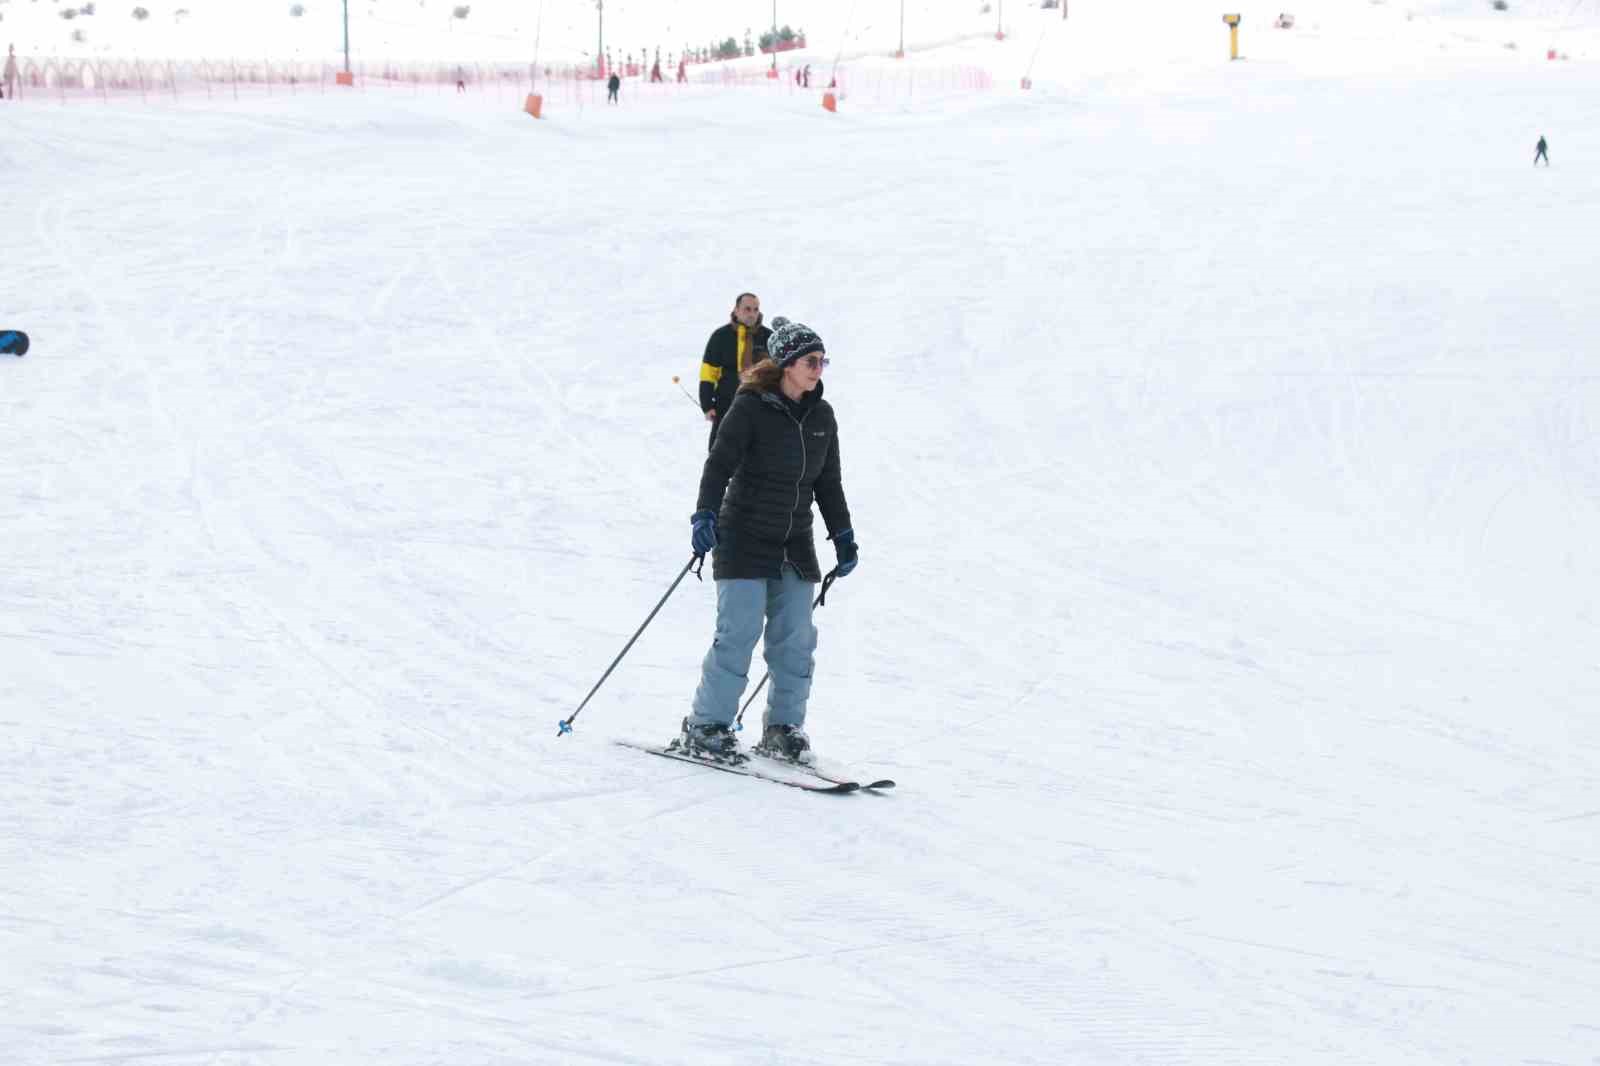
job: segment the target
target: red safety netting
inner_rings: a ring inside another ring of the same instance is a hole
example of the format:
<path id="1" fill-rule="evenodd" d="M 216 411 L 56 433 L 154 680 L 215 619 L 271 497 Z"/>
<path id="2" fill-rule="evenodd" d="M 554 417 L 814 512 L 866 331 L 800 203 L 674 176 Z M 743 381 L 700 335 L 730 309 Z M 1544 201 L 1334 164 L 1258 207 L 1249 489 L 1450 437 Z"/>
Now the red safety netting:
<path id="1" fill-rule="evenodd" d="M 544 97 L 547 106 L 579 109 L 607 105 L 609 72 L 568 65 L 435 61 L 358 62 L 345 74 L 341 64 L 330 62 L 247 60 L 60 59 L 17 56 L 18 80 L 7 88 L 7 98 L 68 103 L 135 100 L 148 102 L 229 99 L 286 94 L 373 91 L 448 94 L 512 105 L 532 91 Z M 659 72 L 639 64 L 620 65 L 614 72 L 620 79 L 619 102 L 628 106 L 659 106 L 684 96 L 722 90 L 815 96 L 830 89 L 863 100 L 892 101 L 939 93 L 982 91 L 992 88 L 991 74 L 978 67 L 856 62 L 833 68 L 800 55 L 785 55 L 776 69 L 749 63 L 706 62 L 659 66 Z"/>

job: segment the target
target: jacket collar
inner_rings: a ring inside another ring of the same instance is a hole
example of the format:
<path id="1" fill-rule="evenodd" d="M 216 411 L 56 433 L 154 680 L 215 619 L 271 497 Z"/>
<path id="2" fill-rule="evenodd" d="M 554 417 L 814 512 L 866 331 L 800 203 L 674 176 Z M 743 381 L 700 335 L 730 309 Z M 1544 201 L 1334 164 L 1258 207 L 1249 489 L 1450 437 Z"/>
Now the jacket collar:
<path id="1" fill-rule="evenodd" d="M 810 411 L 821 401 L 824 385 L 820 380 L 816 387 L 806 394 L 797 402 L 789 400 L 779 389 L 759 393 L 762 401 L 781 410 L 802 413 Z"/>

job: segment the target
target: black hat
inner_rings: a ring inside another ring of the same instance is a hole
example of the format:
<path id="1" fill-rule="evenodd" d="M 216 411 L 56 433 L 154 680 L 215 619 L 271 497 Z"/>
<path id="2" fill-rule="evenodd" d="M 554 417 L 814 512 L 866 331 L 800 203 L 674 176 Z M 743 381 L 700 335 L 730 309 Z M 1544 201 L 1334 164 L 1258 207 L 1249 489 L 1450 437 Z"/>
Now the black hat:
<path id="1" fill-rule="evenodd" d="M 772 331 L 767 343 L 771 360 L 781 368 L 786 368 L 805 355 L 826 350 L 822 339 L 806 325 L 792 322 L 785 317 L 776 317 L 772 323 Z"/>

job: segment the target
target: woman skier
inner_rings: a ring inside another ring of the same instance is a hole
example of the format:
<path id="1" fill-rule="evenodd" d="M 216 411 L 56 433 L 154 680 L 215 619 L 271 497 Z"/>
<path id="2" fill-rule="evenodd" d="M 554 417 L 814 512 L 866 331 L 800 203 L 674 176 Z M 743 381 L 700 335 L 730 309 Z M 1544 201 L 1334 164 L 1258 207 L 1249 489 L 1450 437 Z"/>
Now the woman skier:
<path id="1" fill-rule="evenodd" d="M 828 363 L 822 339 L 807 326 L 777 317 L 768 341 L 769 359 L 747 367 L 732 406 L 722 415 L 715 443 L 705 463 L 691 526 L 692 549 L 698 556 L 713 551 L 713 574 L 718 593 L 715 640 L 705 656 L 691 714 L 684 719 L 681 746 L 689 752 L 719 758 L 740 757 L 732 727 L 756 642 L 764 638 L 764 656 L 771 680 L 758 752 L 799 762 L 811 762 L 810 743 L 804 731 L 817 636 L 812 619 L 813 586 L 822 579 L 813 539 L 811 506 L 814 498 L 835 548 L 838 578 L 851 573 L 859 555 L 842 484 L 836 417 L 823 397 L 822 372 Z"/>

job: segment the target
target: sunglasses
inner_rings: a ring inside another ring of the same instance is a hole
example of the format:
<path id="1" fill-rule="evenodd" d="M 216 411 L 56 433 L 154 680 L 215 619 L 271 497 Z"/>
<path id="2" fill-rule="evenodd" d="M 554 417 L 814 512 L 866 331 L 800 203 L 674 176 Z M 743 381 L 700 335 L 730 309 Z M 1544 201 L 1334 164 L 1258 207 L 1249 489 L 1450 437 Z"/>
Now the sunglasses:
<path id="1" fill-rule="evenodd" d="M 826 368 L 829 364 L 830 360 L 825 357 L 812 354 L 798 359 L 797 363 L 803 364 L 809 368 L 815 370 Z"/>

